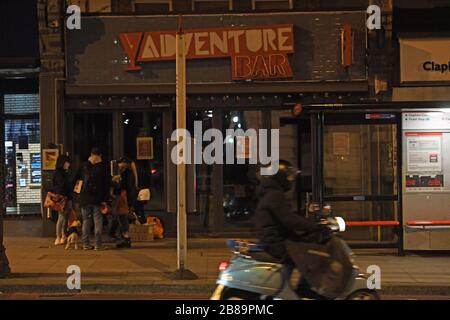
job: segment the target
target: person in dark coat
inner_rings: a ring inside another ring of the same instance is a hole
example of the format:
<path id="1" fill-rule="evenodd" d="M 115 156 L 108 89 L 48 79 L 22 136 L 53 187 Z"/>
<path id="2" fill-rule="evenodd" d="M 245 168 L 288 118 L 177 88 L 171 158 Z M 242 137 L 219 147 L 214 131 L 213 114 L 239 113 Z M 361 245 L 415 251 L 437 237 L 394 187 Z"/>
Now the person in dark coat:
<path id="1" fill-rule="evenodd" d="M 132 161 L 126 157 L 122 157 L 118 162 L 119 169 L 120 175 L 113 177 L 113 195 L 117 200 L 120 196 L 121 192 L 126 191 L 127 208 L 126 212 L 122 212 L 118 213 L 113 211 L 113 215 L 115 215 L 115 218 L 119 225 L 122 238 L 122 241 L 117 244 L 117 247 L 131 247 L 131 242 L 129 234 L 129 213 L 133 211 L 136 205 L 138 193 L 138 190 L 136 186 L 136 182 L 135 175 L 132 169 Z"/>
<path id="2" fill-rule="evenodd" d="M 56 169 L 53 176 L 52 183 L 52 191 L 56 194 L 65 197 L 65 202 L 64 211 L 58 213 L 58 219 L 56 225 L 56 236 L 55 245 L 63 245 L 66 241 L 66 235 L 64 231 L 65 229 L 68 214 L 72 208 L 72 191 L 73 187 L 69 172 L 71 161 L 69 157 L 65 155 L 60 155 L 57 160 Z"/>
<path id="3" fill-rule="evenodd" d="M 292 256 L 292 249 L 287 250 L 287 243 L 303 243 L 312 234 L 316 232 L 320 232 L 326 228 L 324 224 L 319 224 L 315 221 L 301 216 L 292 211 L 291 207 L 285 193 L 293 187 L 293 182 L 296 180 L 297 172 L 288 161 L 279 160 L 279 170 L 275 175 L 269 176 L 262 176 L 260 180 L 258 202 L 256 213 L 256 222 L 259 232 L 260 242 L 265 245 L 265 251 L 281 263 L 299 267 L 297 257 Z M 297 290 L 300 295 L 311 298 L 319 297 L 311 290 L 309 285 L 305 279 L 301 277 Z"/>
<path id="4" fill-rule="evenodd" d="M 321 227 L 314 221 L 301 216 L 293 212 L 285 193 L 291 189 L 296 177 L 296 172 L 288 161 L 279 160 L 279 170 L 274 176 L 262 176 L 259 187 L 258 202 L 256 213 L 256 222 L 259 233 L 260 242 L 265 245 L 267 253 L 281 261 L 287 259 L 287 252 L 285 246 L 285 240 L 301 240 L 302 233 L 308 233 L 320 230 Z"/>
<path id="5" fill-rule="evenodd" d="M 79 204 L 81 211 L 83 221 L 82 228 L 82 235 L 83 249 L 88 250 L 93 248 L 90 244 L 90 233 L 92 220 L 94 220 L 95 234 L 95 250 L 102 250 L 103 217 L 100 209 L 107 206 L 107 202 L 109 198 L 110 177 L 107 167 L 102 160 L 102 155 L 98 148 L 92 148 L 90 157 L 89 157 L 87 162 L 83 163 L 82 166 L 77 175 L 77 180 L 81 180 L 83 181 L 79 198 Z"/>

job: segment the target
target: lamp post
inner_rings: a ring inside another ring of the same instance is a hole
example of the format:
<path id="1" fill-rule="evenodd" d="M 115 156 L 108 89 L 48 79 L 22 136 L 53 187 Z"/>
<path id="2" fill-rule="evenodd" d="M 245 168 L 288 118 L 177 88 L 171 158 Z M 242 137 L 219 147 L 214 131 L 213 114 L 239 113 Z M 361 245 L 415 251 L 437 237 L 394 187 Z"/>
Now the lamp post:
<path id="1" fill-rule="evenodd" d="M 3 104 L 4 103 L 0 102 L 0 200 L 3 204 L 5 197 L 5 191 L 4 193 L 5 185 L 5 168 L 4 129 L 4 113 Z M 5 212 L 5 206 L 1 204 L 0 209 L 0 278 L 6 277 L 10 274 L 10 270 L 9 263 L 3 243 L 3 219 Z"/>
<path id="2" fill-rule="evenodd" d="M 186 173 L 186 164 L 183 159 L 177 166 L 177 270 L 169 277 L 173 279 L 193 280 L 199 278 L 193 272 L 186 268 L 187 252 L 187 201 L 186 182 L 187 178 Z M 176 130 L 186 130 L 186 56 L 184 35 L 182 29 L 181 17 L 180 15 L 178 30 L 176 36 Z M 181 152 L 186 153 L 186 147 L 190 141 L 186 141 L 186 137 L 183 137 L 183 146 Z M 185 154 L 181 157 L 186 159 Z"/>

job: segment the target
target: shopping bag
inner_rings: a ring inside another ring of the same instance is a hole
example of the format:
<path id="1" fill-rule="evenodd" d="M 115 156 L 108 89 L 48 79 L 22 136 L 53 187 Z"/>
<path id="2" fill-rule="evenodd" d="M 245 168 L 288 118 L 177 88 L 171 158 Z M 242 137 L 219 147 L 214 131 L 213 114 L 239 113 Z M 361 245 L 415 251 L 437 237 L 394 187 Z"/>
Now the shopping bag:
<path id="1" fill-rule="evenodd" d="M 164 237 L 164 228 L 162 224 L 160 219 L 156 217 L 147 217 L 147 224 L 153 224 L 153 234 L 155 239 L 163 239 Z"/>
<path id="2" fill-rule="evenodd" d="M 66 199 L 64 196 L 56 194 L 52 192 L 48 192 L 45 199 L 44 203 L 44 207 L 56 211 L 63 214 L 65 205 Z"/>
<path id="3" fill-rule="evenodd" d="M 139 201 L 149 201 L 151 197 L 151 194 L 150 189 L 146 188 L 139 191 L 137 199 Z"/>
<path id="4" fill-rule="evenodd" d="M 126 190 L 121 190 L 119 195 L 114 199 L 112 207 L 112 214 L 115 215 L 128 215 L 129 213 L 129 208 L 127 198 L 127 194 Z"/>

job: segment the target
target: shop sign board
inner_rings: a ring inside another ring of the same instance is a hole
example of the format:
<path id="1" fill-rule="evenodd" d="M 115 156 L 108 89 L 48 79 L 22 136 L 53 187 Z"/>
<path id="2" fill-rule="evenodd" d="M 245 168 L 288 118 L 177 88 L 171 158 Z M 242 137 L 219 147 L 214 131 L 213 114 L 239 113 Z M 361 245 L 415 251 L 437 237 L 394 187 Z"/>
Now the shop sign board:
<path id="1" fill-rule="evenodd" d="M 233 80 L 267 79 L 275 79 L 290 78 L 294 75 L 288 59 L 288 54 L 294 53 L 294 38 L 293 25 L 287 24 L 285 25 L 275 25 L 205 29 L 185 30 L 185 47 L 187 59 L 206 59 L 231 58 L 231 72 Z M 175 37 L 176 31 L 143 32 L 125 32 L 118 35 L 122 47 L 128 57 L 128 64 L 124 66 L 126 71 L 138 71 L 142 69 L 142 63 L 160 61 L 175 60 Z"/>
<path id="2" fill-rule="evenodd" d="M 425 39 L 400 39 L 401 82 L 443 82 L 450 81 L 450 38 L 429 38 Z"/>

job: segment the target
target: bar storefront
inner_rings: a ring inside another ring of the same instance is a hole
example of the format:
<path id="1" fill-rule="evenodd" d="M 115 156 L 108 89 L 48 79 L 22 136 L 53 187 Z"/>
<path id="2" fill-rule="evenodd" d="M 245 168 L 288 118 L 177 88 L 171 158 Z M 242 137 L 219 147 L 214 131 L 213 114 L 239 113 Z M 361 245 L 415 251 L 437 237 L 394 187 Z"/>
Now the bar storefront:
<path id="1" fill-rule="evenodd" d="M 182 26 L 186 36 L 188 130 L 193 133 L 194 121 L 200 121 L 204 131 L 210 128 L 219 129 L 225 137 L 226 129 L 280 129 L 280 157 L 301 166 L 304 181 L 311 180 L 312 164 L 310 145 L 299 132 L 308 128 L 289 124 L 294 105 L 328 100 L 344 101 L 348 97 L 368 95 L 365 12 L 327 12 L 251 14 L 193 15 L 183 16 Z M 178 16 L 83 16 L 81 30 L 65 31 L 66 77 L 61 99 L 60 117 L 63 130 L 57 142 L 74 158 L 75 167 L 86 159 L 92 145 L 102 149 L 106 162 L 125 155 L 137 161 L 140 187 L 150 187 L 153 197 L 145 209 L 145 213 L 161 217 L 169 233 L 176 232 L 176 215 L 171 208 L 176 199 L 175 166 L 170 159 L 170 138 L 175 126 L 175 33 L 178 27 Z M 252 221 L 256 200 L 256 166 L 247 164 L 197 164 L 191 167 L 190 209 L 188 225 L 190 232 L 249 232 L 253 227 Z M 308 191 L 308 183 L 302 183 L 303 187 L 293 192 L 291 196 L 294 208 L 302 211 L 303 199 Z M 224 147 L 237 142 L 232 139 L 225 139 Z"/>

